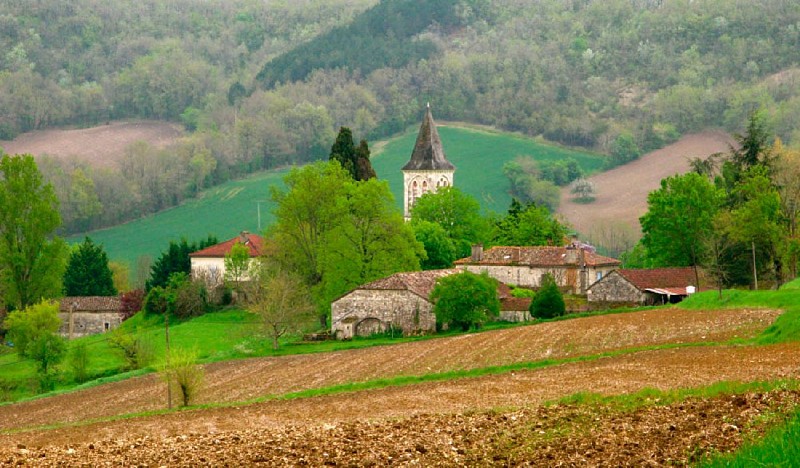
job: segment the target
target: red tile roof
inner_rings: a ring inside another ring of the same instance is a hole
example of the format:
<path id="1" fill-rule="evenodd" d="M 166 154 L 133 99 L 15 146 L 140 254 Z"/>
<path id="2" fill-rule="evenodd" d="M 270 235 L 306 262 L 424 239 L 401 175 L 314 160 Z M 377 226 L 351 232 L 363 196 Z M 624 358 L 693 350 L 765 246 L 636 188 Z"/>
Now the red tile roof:
<path id="1" fill-rule="evenodd" d="M 616 271 L 640 290 L 656 288 L 659 289 L 682 288 L 685 294 L 685 288 L 690 285 L 697 286 L 696 282 L 695 272 L 693 267 L 683 267 L 679 268 L 636 269 L 621 269 Z"/>
<path id="2" fill-rule="evenodd" d="M 244 232 L 238 236 L 223 242 L 192 253 L 188 256 L 193 257 L 209 257 L 220 258 L 228 254 L 233 246 L 238 243 L 242 243 L 249 248 L 250 257 L 258 257 L 263 252 L 264 240 L 260 235 Z"/>
<path id="3" fill-rule="evenodd" d="M 619 260 L 600 255 L 588 249 L 568 247 L 536 246 L 497 246 L 484 251 L 480 261 L 473 261 L 471 257 L 467 257 L 454 262 L 460 265 L 524 265 L 534 267 L 583 266 L 584 262 L 586 266 L 615 266 L 621 264 Z"/>
<path id="4" fill-rule="evenodd" d="M 525 311 L 529 310 L 530 303 L 532 302 L 532 298 L 524 297 L 506 297 L 500 299 L 502 311 Z"/>
<path id="5" fill-rule="evenodd" d="M 87 296 L 85 297 L 65 297 L 61 299 L 59 311 L 62 312 L 78 311 L 83 312 L 115 312 L 121 310 L 121 301 L 119 296 Z"/>
<path id="6" fill-rule="evenodd" d="M 365 284 L 356 289 L 377 290 L 408 290 L 426 299 L 426 301 L 435 285 L 437 279 L 454 274 L 461 273 L 461 270 L 453 269 L 445 269 L 441 270 L 434 270 L 397 273 L 387 277 Z"/>

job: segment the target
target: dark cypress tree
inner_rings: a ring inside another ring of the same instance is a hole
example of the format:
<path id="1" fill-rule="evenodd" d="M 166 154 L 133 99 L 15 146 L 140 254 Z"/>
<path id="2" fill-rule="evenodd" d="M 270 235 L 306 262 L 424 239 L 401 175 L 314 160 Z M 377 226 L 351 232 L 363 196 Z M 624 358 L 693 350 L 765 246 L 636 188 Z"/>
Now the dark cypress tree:
<path id="1" fill-rule="evenodd" d="M 356 180 L 362 181 L 376 178 L 376 174 L 370 162 L 370 151 L 366 139 L 361 139 L 359 146 L 355 149 L 356 167 Z"/>
<path id="2" fill-rule="evenodd" d="M 541 282 L 541 287 L 530 304 L 529 309 L 533 317 L 546 319 L 564 315 L 565 311 L 565 304 L 563 296 L 556 283 L 552 275 L 548 273 L 543 276 Z"/>
<path id="3" fill-rule="evenodd" d="M 151 269 L 151 275 L 146 284 L 146 290 L 148 291 L 152 288 L 158 286 L 163 287 L 167 285 L 172 274 L 180 272 L 190 274 L 191 270 L 191 265 L 189 255 L 191 253 L 219 243 L 215 236 L 208 236 L 207 239 L 196 242 L 190 243 L 183 237 L 180 242 L 170 241 L 168 249 L 156 260 Z"/>
<path id="4" fill-rule="evenodd" d="M 330 160 L 336 160 L 344 169 L 348 171 L 353 179 L 357 181 L 356 162 L 356 151 L 351 130 L 347 127 L 341 127 L 334 143 L 331 149 Z"/>
<path id="5" fill-rule="evenodd" d="M 69 296 L 112 296 L 118 294 L 113 282 L 112 273 L 108 265 L 107 255 L 101 246 L 93 243 L 90 238 L 86 237 L 83 243 L 73 250 L 70 256 L 63 280 L 64 295 Z"/>

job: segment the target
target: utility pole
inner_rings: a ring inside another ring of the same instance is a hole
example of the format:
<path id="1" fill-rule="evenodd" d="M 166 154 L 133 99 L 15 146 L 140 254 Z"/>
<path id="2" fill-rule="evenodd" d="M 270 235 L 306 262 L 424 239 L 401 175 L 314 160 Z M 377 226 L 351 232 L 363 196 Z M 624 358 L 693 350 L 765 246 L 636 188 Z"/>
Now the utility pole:
<path id="1" fill-rule="evenodd" d="M 754 284 L 755 290 L 758 290 L 758 278 L 757 276 L 756 257 L 755 245 L 754 241 L 751 241 L 752 255 L 753 264 L 753 268 Z"/>
<path id="2" fill-rule="evenodd" d="M 169 328 L 169 315 L 165 311 L 165 337 L 166 341 L 165 358 L 165 364 L 167 376 L 167 389 L 168 405 L 168 409 L 172 409 L 172 385 L 170 371 L 170 351 Z"/>
<path id="3" fill-rule="evenodd" d="M 260 233 L 262 228 L 261 225 L 261 212 L 260 207 L 261 203 L 267 202 L 269 200 L 258 200 L 256 201 L 257 207 L 257 220 L 258 232 Z"/>

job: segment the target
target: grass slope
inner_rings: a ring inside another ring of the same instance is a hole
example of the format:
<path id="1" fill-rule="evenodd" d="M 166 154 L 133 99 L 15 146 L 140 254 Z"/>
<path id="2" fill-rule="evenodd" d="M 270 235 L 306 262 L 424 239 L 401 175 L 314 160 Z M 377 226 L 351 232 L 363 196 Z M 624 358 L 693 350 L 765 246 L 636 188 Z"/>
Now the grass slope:
<path id="1" fill-rule="evenodd" d="M 438 127 L 439 132 L 447 158 L 456 166 L 454 185 L 478 199 L 485 211 L 506 212 L 512 198 L 508 195 L 509 182 L 502 172 L 502 165 L 518 156 L 529 156 L 541 162 L 556 161 L 573 157 L 587 174 L 601 170 L 604 159 L 599 155 L 567 149 L 538 142 L 532 139 L 514 134 L 447 125 Z M 387 180 L 399 206 L 403 207 L 403 178 L 401 169 L 409 160 L 416 138 L 418 129 L 414 127 L 383 145 L 375 145 L 379 148 L 373 157 L 372 164 L 379 178 Z"/>
<path id="2" fill-rule="evenodd" d="M 169 241 L 185 237 L 190 240 L 204 238 L 209 234 L 216 235 L 221 241 L 232 237 L 243 230 L 258 232 L 257 202 L 269 199 L 269 185 L 280 185 L 286 170 L 259 173 L 246 179 L 229 182 L 203 192 L 201 196 L 174 208 L 134 221 L 111 228 L 89 232 L 68 238 L 69 242 L 79 242 L 87 235 L 105 247 L 110 259 L 125 262 L 133 268 L 138 257 L 144 255 L 155 259 L 167 246 Z M 522 154 L 543 162 L 573 157 L 587 173 L 598 171 L 604 162 L 602 156 L 580 152 L 540 143 L 534 140 L 513 134 L 453 126 L 446 126 L 438 128 L 448 157 L 456 166 L 455 184 L 479 200 L 486 211 L 504 212 L 509 207 L 508 181 L 502 173 L 502 164 Z M 406 133 L 384 142 L 377 142 L 373 165 L 379 177 L 388 181 L 398 207 L 403 209 L 402 166 L 408 161 L 416 138 L 417 128 L 411 128 Z M 268 202 L 261 203 L 261 229 L 272 223 L 272 203 Z"/>
<path id="3" fill-rule="evenodd" d="M 111 228 L 89 232 L 69 238 L 69 242 L 79 242 L 86 236 L 103 245 L 111 260 L 126 262 L 133 268 L 138 257 L 144 255 L 156 258 L 166 249 L 169 241 L 185 237 L 191 241 L 204 238 L 209 234 L 217 236 L 220 241 L 233 237 L 243 230 L 258 232 L 258 201 L 268 200 L 270 185 L 281 185 L 286 170 L 259 173 L 245 179 L 229 182 L 203 192 L 200 196 L 174 208 Z M 262 229 L 272 221 L 271 203 L 260 203 Z"/>

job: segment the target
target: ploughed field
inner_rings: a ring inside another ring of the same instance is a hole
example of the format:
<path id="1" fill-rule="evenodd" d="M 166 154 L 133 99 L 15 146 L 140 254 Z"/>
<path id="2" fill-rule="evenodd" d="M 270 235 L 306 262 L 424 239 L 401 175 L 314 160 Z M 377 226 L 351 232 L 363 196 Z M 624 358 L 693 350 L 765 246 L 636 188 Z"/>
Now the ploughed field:
<path id="1" fill-rule="evenodd" d="M 197 403 L 235 402 L 346 383 L 554 360 L 552 365 L 471 377 L 293 399 L 270 399 L 257 403 L 102 421 L 101 418 L 164 408 L 165 385 L 152 375 L 67 394 L 0 407 L 0 463 L 56 464 L 60 462 L 195 465 L 199 463 L 340 464 L 436 463 L 444 465 L 530 462 L 536 464 L 682 464 L 712 450 L 728 451 L 737 446 L 761 415 L 792 406 L 799 396 L 792 391 L 686 400 L 669 406 L 647 406 L 628 413 L 586 405 L 541 406 L 546 402 L 582 392 L 616 395 L 652 388 L 664 390 L 707 386 L 720 381 L 759 381 L 797 377 L 800 345 L 742 346 L 718 343 L 755 336 L 775 320 L 780 311 L 744 309 L 694 312 L 675 308 L 590 317 L 410 343 L 331 353 L 242 360 L 206 365 L 206 386 Z M 50 430 L 39 426 L 68 422 Z"/>

